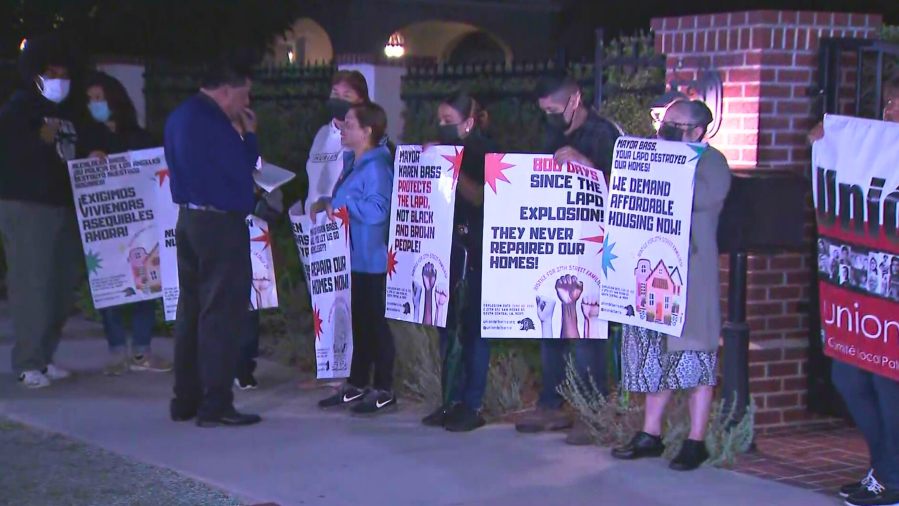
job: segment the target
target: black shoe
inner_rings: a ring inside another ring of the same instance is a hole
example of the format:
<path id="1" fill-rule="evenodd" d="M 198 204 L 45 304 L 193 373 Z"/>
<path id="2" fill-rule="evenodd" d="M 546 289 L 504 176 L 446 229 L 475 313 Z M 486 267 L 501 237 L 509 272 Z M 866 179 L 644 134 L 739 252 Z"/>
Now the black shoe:
<path id="1" fill-rule="evenodd" d="M 468 432 L 473 431 L 486 425 L 486 421 L 479 411 L 475 410 L 464 403 L 460 403 L 457 409 L 447 418 L 445 426 L 446 430 L 452 432 Z"/>
<path id="2" fill-rule="evenodd" d="M 612 450 L 612 456 L 617 459 L 626 460 L 634 460 L 644 458 L 650 458 L 661 457 L 665 451 L 665 447 L 660 436 L 654 436 L 641 431 L 637 433 L 627 445 Z"/>
<path id="3" fill-rule="evenodd" d="M 351 410 L 352 414 L 360 416 L 368 416 L 391 411 L 395 411 L 397 407 L 397 399 L 394 393 L 380 390 L 370 390 L 365 396 L 361 402 L 354 406 Z"/>
<path id="4" fill-rule="evenodd" d="M 457 405 L 454 405 L 447 409 L 442 406 L 438 408 L 430 414 L 423 418 L 421 422 L 424 425 L 430 427 L 445 427 L 446 422 Z"/>
<path id="5" fill-rule="evenodd" d="M 873 479 L 873 469 L 870 469 L 866 477 L 861 482 L 857 482 L 845 485 L 840 488 L 839 493 L 840 497 L 846 498 L 850 496 L 867 490 Z"/>
<path id="6" fill-rule="evenodd" d="M 261 416 L 254 414 L 244 414 L 240 413 L 235 410 L 230 411 L 218 417 L 212 418 L 201 417 L 197 419 L 196 424 L 198 427 L 209 428 L 221 426 L 246 426 L 256 424 L 262 421 Z"/>
<path id="7" fill-rule="evenodd" d="M 899 489 L 889 489 L 885 487 L 872 478 L 868 486 L 863 490 L 851 495 L 845 500 L 845 504 L 852 506 L 899 506 Z"/>
<path id="8" fill-rule="evenodd" d="M 669 465 L 670 469 L 678 471 L 691 471 L 697 469 L 710 457 L 704 441 L 698 441 L 690 439 L 686 439 L 682 447 L 677 456 L 673 459 Z"/>
<path id="9" fill-rule="evenodd" d="M 348 384 L 345 384 L 338 389 L 337 393 L 318 402 L 318 408 L 325 409 L 343 406 L 350 403 L 361 401 L 366 394 L 366 390 L 360 389 Z"/>
<path id="10" fill-rule="evenodd" d="M 172 399 L 170 402 L 170 416 L 172 421 L 179 422 L 189 421 L 197 416 L 197 404 L 184 401 L 177 399 Z"/>
<path id="11" fill-rule="evenodd" d="M 241 375 L 235 378 L 235 385 L 238 389 L 243 390 L 249 390 L 258 388 L 258 383 L 255 378 L 252 374 L 244 374 L 246 375 Z"/>

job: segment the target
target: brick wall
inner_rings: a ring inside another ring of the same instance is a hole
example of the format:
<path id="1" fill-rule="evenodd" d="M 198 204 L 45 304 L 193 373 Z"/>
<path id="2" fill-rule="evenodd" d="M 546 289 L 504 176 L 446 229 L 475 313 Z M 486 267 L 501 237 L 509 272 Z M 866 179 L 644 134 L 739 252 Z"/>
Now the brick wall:
<path id="1" fill-rule="evenodd" d="M 874 37 L 882 24 L 880 15 L 782 11 L 752 11 L 746 12 L 653 19 L 652 25 L 656 35 L 656 50 L 667 55 L 668 77 L 694 77 L 703 69 L 710 68 L 718 71 L 724 83 L 724 107 L 721 129 L 709 143 L 725 154 L 732 168 L 807 170 L 811 151 L 805 136 L 815 121 L 809 88 L 817 82 L 818 41 L 824 37 Z M 747 315 L 751 330 L 751 391 L 759 409 L 757 423 L 763 426 L 789 424 L 806 420 L 806 370 L 810 271 L 809 256 L 797 253 L 750 256 Z M 845 113 L 854 105 L 851 101 L 855 76 L 853 69 L 844 74 L 845 86 L 841 93 Z M 727 257 L 721 259 L 722 308 L 726 307 L 727 279 Z"/>

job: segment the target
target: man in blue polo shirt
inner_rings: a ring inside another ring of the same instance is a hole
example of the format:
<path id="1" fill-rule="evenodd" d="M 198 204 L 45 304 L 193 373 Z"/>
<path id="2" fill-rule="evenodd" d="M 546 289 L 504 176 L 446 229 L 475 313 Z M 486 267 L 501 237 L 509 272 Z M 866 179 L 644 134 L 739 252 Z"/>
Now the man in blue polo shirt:
<path id="1" fill-rule="evenodd" d="M 180 289 L 176 328 L 174 397 L 169 408 L 174 421 L 196 420 L 197 425 L 203 427 L 250 425 L 261 421 L 258 415 L 241 414 L 234 408 L 232 391 L 243 327 L 246 323 L 252 274 L 246 216 L 253 212 L 255 203 L 253 172 L 259 154 L 255 114 L 248 108 L 251 83 L 251 67 L 223 59 L 208 66 L 199 94 L 183 102 L 168 118 L 165 129 L 165 153 L 170 172 L 173 201 L 181 206 L 176 232 Z M 231 124 L 239 120 L 245 133 L 243 139 Z"/>

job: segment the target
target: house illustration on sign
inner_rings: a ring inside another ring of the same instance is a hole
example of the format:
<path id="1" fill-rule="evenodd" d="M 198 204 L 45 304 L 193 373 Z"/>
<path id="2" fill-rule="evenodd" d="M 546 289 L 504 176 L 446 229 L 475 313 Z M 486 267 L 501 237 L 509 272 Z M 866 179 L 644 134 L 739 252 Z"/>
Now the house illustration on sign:
<path id="1" fill-rule="evenodd" d="M 671 270 L 661 261 L 652 269 L 650 260 L 640 258 L 635 269 L 636 287 L 636 296 L 635 305 L 638 313 L 648 322 L 674 325 L 681 319 L 683 280 L 677 267 Z"/>

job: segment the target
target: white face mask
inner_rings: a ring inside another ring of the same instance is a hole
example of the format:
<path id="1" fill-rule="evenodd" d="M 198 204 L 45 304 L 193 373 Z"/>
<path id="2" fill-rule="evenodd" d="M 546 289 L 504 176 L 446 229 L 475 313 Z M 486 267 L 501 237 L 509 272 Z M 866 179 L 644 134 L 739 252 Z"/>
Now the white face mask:
<path id="1" fill-rule="evenodd" d="M 70 80 L 66 79 L 47 79 L 39 76 L 40 82 L 38 86 L 41 93 L 47 100 L 56 103 L 61 103 L 68 95 L 70 91 Z"/>

